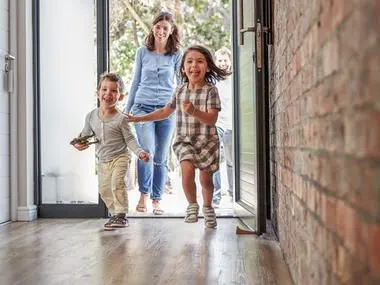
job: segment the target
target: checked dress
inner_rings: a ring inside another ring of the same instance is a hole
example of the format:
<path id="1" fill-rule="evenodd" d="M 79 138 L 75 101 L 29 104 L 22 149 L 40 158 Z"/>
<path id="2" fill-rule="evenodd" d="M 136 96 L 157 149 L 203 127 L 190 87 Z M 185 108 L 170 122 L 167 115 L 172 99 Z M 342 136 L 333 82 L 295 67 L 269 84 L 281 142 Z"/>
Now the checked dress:
<path id="1" fill-rule="evenodd" d="M 201 122 L 193 116 L 189 115 L 183 111 L 182 106 L 185 100 L 191 101 L 195 108 L 201 111 L 205 112 L 210 109 L 214 109 L 221 110 L 221 103 L 219 97 L 217 88 L 211 84 L 205 84 L 202 88 L 194 90 L 189 90 L 186 83 L 177 87 L 171 100 L 168 104 L 169 107 L 176 110 L 177 121 L 176 126 L 176 136 L 173 145 L 173 149 L 179 161 L 188 160 L 192 162 L 195 167 L 212 173 L 219 169 L 219 138 L 215 125 L 208 125 Z"/>

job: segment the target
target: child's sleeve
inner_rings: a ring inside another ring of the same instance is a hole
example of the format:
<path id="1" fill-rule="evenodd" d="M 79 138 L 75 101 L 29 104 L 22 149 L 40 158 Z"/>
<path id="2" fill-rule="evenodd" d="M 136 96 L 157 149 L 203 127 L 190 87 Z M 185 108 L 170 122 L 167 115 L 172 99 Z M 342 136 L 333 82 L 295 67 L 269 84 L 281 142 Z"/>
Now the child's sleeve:
<path id="1" fill-rule="evenodd" d="M 129 123 L 127 120 L 127 118 L 123 118 L 122 122 L 121 123 L 121 128 L 124 139 L 127 146 L 129 150 L 130 150 L 138 157 L 140 152 L 144 150 L 140 147 L 140 146 L 131 130 Z"/>
<path id="2" fill-rule="evenodd" d="M 212 109 L 216 109 L 220 111 L 221 109 L 221 103 L 217 87 L 214 86 L 209 90 L 206 103 L 207 105 L 207 110 Z"/>
<path id="3" fill-rule="evenodd" d="M 87 113 L 84 126 L 78 137 L 86 136 L 91 135 L 92 135 L 93 131 L 91 127 L 90 120 L 92 112 L 88 114 Z"/>
<path id="4" fill-rule="evenodd" d="M 142 48 L 139 48 L 136 53 L 135 64 L 134 72 L 134 76 L 128 95 L 127 103 L 124 112 L 129 113 L 134 103 L 137 90 L 141 80 L 142 60 Z"/>

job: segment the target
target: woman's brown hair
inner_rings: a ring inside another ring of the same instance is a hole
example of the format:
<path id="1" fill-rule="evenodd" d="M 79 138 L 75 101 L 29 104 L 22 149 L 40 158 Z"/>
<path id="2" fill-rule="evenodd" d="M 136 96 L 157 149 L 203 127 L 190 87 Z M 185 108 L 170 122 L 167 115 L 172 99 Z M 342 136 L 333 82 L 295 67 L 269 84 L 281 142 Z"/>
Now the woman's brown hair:
<path id="1" fill-rule="evenodd" d="M 179 49 L 180 45 L 180 38 L 179 31 L 172 14 L 168 12 L 160 12 L 154 19 L 152 23 L 152 26 L 156 25 L 160 21 L 164 20 L 168 21 L 171 25 L 173 30 L 171 34 L 168 39 L 165 49 L 166 50 L 165 55 L 172 55 L 176 53 Z M 153 51 L 155 47 L 154 46 L 155 39 L 153 34 L 153 30 L 151 29 L 145 40 L 145 45 L 147 46 L 148 50 Z"/>

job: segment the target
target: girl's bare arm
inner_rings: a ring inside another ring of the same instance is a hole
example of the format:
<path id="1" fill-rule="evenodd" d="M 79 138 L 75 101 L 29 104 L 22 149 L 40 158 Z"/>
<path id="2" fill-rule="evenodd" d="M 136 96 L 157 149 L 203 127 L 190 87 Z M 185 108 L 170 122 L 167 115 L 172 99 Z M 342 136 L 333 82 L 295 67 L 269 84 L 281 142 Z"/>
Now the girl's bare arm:
<path id="1" fill-rule="evenodd" d="M 148 114 L 140 116 L 135 116 L 128 114 L 124 114 L 128 119 L 129 122 L 136 122 L 155 121 L 159 121 L 164 119 L 170 116 L 174 111 L 175 110 L 169 107 L 170 106 L 166 106 L 162 108 Z"/>
<path id="2" fill-rule="evenodd" d="M 194 109 L 192 116 L 193 116 L 203 123 L 210 125 L 215 125 L 216 122 L 218 117 L 219 110 L 217 109 L 210 109 L 206 112 L 201 111 L 195 108 Z"/>
<path id="3" fill-rule="evenodd" d="M 198 109 L 194 107 L 194 105 L 189 101 L 185 101 L 183 104 L 183 108 L 186 113 L 196 118 L 200 121 L 205 124 L 211 125 L 215 125 L 216 122 L 218 117 L 219 110 L 217 109 L 209 109 L 209 110 L 205 112 Z"/>

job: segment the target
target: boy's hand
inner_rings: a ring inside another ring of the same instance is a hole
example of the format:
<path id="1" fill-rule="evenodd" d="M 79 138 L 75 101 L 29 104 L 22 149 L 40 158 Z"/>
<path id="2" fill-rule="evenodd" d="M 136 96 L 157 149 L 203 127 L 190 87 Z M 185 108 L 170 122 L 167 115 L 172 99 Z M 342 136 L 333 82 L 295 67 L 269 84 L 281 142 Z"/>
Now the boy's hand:
<path id="1" fill-rule="evenodd" d="M 185 112 L 189 115 L 194 115 L 195 109 L 194 105 L 189 100 L 185 100 L 183 104 L 183 108 L 184 112 Z"/>
<path id="2" fill-rule="evenodd" d="M 140 155 L 138 156 L 140 160 L 144 161 L 145 163 L 149 161 L 150 157 L 149 153 L 145 152 L 146 151 L 142 151 L 138 154 Z"/>
<path id="3" fill-rule="evenodd" d="M 82 151 L 88 148 L 90 146 L 87 144 L 81 144 L 77 143 L 73 145 L 77 150 Z"/>
<path id="4" fill-rule="evenodd" d="M 134 116 L 131 114 L 123 113 L 125 117 L 126 115 L 128 122 L 139 122 L 140 120 L 139 116 Z"/>

